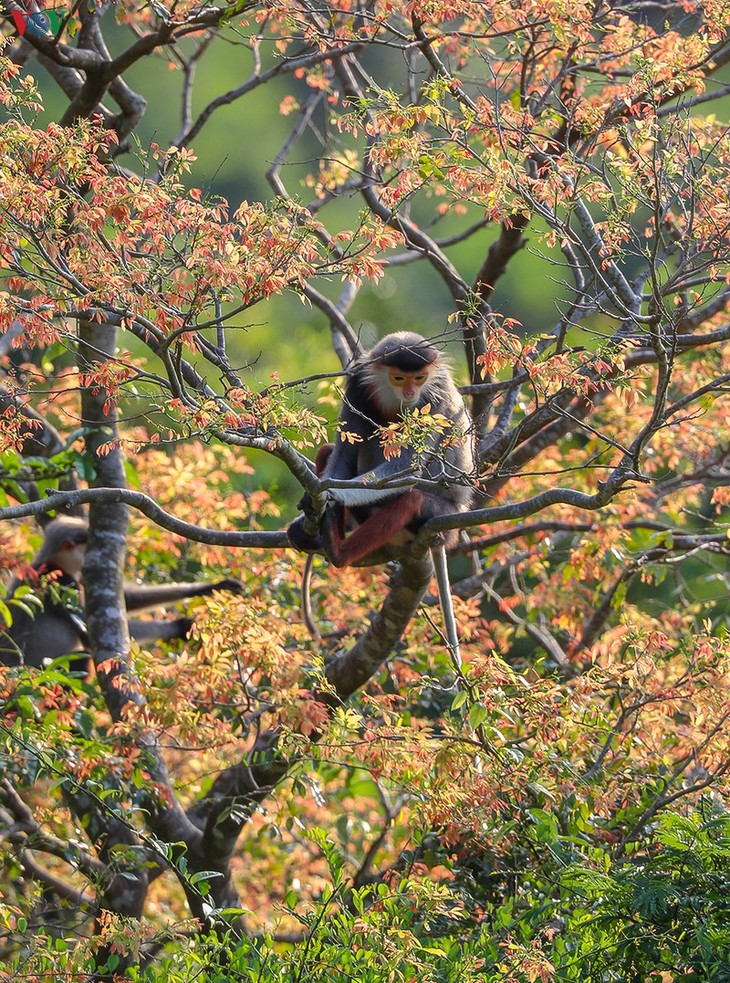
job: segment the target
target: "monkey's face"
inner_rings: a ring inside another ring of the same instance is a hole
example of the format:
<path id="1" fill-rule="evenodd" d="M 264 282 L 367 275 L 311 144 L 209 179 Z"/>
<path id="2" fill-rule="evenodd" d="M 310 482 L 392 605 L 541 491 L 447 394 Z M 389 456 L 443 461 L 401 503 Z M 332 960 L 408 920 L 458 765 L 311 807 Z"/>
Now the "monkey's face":
<path id="1" fill-rule="evenodd" d="M 409 407 L 416 405 L 420 398 L 422 390 L 428 383 L 431 373 L 431 367 L 426 367 L 416 372 L 404 372 L 395 367 L 391 367 L 388 371 L 388 381 L 393 391 L 394 397 L 397 401 Z"/>
<path id="2" fill-rule="evenodd" d="M 394 421 L 403 407 L 411 408 L 425 401 L 428 387 L 439 371 L 439 363 L 411 359 L 404 367 L 398 365 L 391 356 L 387 364 L 377 361 L 364 366 L 362 378 L 376 407 L 385 419 Z"/>
<path id="3" fill-rule="evenodd" d="M 87 546 L 86 542 L 75 542 L 67 540 L 62 543 L 52 558 L 56 566 L 74 579 L 79 580 L 80 578 Z"/>

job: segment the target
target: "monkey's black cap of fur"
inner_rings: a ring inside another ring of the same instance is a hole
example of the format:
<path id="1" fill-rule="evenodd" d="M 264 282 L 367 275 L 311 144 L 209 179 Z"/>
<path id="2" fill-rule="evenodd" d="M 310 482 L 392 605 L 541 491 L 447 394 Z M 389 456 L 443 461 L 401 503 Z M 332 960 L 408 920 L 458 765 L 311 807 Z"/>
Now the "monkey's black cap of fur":
<path id="1" fill-rule="evenodd" d="M 439 350 L 419 334 L 414 332 L 396 332 L 381 340 L 369 353 L 368 361 L 378 362 L 386 366 L 395 366 L 405 372 L 416 372 L 435 362 L 440 356 Z"/>

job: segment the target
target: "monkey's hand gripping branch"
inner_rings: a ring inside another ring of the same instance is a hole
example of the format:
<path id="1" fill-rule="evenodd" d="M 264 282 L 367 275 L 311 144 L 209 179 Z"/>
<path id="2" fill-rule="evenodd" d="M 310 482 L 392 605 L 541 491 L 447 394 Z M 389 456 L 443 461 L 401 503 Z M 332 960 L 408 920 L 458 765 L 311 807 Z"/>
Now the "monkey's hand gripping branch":
<path id="1" fill-rule="evenodd" d="M 298 507 L 302 514 L 290 524 L 287 530 L 287 536 L 292 546 L 298 550 L 309 553 L 324 552 L 324 545 L 322 533 L 322 525 L 328 497 L 327 492 L 306 491 L 299 503 Z"/>

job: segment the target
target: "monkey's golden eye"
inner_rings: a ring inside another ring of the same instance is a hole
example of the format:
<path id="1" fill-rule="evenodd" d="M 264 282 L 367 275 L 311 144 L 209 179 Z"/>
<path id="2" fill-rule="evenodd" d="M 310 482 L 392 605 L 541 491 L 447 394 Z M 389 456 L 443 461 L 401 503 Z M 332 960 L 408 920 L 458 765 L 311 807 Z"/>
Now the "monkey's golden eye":
<path id="1" fill-rule="evenodd" d="M 393 374 L 391 377 L 391 381 L 398 384 L 401 384 L 405 382 L 405 378 L 403 375 L 399 375 Z"/>
<path id="2" fill-rule="evenodd" d="M 413 377 L 414 382 L 420 385 L 426 381 L 428 377 L 426 373 L 422 373 Z"/>

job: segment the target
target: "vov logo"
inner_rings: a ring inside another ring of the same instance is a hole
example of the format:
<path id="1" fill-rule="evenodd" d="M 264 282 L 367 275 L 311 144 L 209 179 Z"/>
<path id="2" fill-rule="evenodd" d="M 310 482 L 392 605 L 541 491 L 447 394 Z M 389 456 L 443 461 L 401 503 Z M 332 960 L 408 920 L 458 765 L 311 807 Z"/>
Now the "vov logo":
<path id="1" fill-rule="evenodd" d="M 14 2 L 6 4 L 6 15 L 12 19 L 20 36 L 35 37 L 46 37 L 57 33 L 64 19 L 64 12 L 53 9 L 45 10 L 37 0 L 26 0 L 26 2 Z"/>

